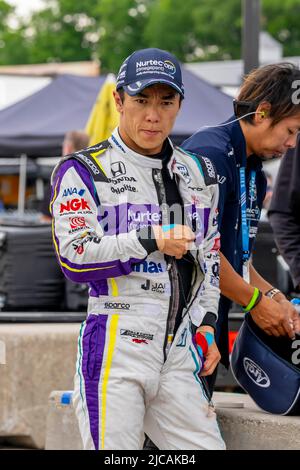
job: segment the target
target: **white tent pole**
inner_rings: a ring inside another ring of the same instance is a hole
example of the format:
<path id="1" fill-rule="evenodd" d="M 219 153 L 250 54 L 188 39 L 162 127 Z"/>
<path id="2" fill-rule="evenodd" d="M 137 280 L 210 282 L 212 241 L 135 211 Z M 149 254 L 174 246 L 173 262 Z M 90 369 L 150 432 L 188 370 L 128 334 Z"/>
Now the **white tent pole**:
<path id="1" fill-rule="evenodd" d="M 44 182 L 42 178 L 37 178 L 36 181 L 36 196 L 38 200 L 43 200 L 45 191 L 44 184 Z"/>
<path id="2" fill-rule="evenodd" d="M 20 216 L 24 215 L 25 205 L 26 182 L 27 172 L 27 156 L 26 154 L 22 154 L 20 158 L 20 168 L 19 181 L 18 202 L 18 212 L 19 216 Z"/>

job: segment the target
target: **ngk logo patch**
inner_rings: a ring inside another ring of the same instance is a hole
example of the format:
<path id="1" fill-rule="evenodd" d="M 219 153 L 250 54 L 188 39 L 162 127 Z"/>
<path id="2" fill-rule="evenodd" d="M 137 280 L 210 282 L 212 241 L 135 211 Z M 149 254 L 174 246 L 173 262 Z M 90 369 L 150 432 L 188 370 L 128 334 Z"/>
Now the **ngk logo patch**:
<path id="1" fill-rule="evenodd" d="M 62 214 L 66 212 L 76 212 L 80 210 L 91 210 L 89 205 L 87 201 L 83 198 L 79 199 L 75 199 L 69 200 L 65 203 L 61 203 L 60 206 L 60 214 Z"/>

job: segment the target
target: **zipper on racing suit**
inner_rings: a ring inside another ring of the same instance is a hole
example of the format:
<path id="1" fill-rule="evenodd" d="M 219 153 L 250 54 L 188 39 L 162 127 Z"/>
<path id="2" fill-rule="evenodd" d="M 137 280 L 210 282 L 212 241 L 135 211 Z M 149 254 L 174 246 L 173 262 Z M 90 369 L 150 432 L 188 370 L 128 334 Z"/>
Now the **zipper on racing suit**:
<path id="1" fill-rule="evenodd" d="M 187 304 L 189 304 L 185 313 L 184 316 L 189 313 L 189 311 L 193 303 L 197 297 L 203 281 L 201 282 L 200 283 L 192 300 L 191 299 L 193 290 L 196 284 L 197 276 L 197 270 L 200 269 L 198 264 L 194 261 L 195 276 L 193 280 L 191 289 L 189 293 Z M 198 377 L 202 383 L 204 395 L 205 395 L 209 405 L 208 412 L 207 416 L 210 416 L 211 412 L 214 411 L 214 404 L 212 398 L 212 393 L 210 392 L 206 378 L 198 374 Z M 197 251 L 197 258 L 198 256 L 198 249 Z"/>
<path id="2" fill-rule="evenodd" d="M 171 292 L 169 306 L 166 328 L 164 344 L 163 350 L 164 354 L 164 361 L 166 361 L 167 355 L 169 348 L 168 337 L 174 332 L 176 313 L 177 315 L 179 304 L 179 286 L 177 265 L 174 258 L 168 255 L 165 255 L 165 259 L 167 263 L 167 271 L 168 271 L 171 288 Z M 162 225 L 169 225 L 169 209 L 167 203 L 165 189 L 163 182 L 162 173 L 160 169 L 153 169 L 152 174 L 154 183 L 157 193 L 159 203 L 162 215 Z"/>
<path id="3" fill-rule="evenodd" d="M 167 320 L 164 344 L 163 353 L 164 351 L 164 363 L 166 360 L 171 343 L 168 342 L 169 335 L 174 333 L 175 323 L 179 305 L 179 289 L 180 289 L 178 268 L 175 259 L 169 255 L 165 255 L 165 259 L 167 263 L 167 270 L 169 274 L 171 289 L 169 308 Z M 169 209 L 166 200 L 166 194 L 161 171 L 157 169 L 153 169 L 152 175 L 158 198 L 159 203 L 162 213 L 162 225 L 169 224 Z M 201 281 L 192 299 L 191 300 L 192 294 L 198 278 L 197 273 L 200 268 L 197 261 L 199 252 L 197 249 L 196 258 L 194 261 L 193 279 L 186 303 L 186 310 L 184 316 L 188 313 L 192 305 L 197 297 L 202 285 Z M 202 377 L 199 373 L 199 378 L 203 386 L 203 391 L 206 396 L 209 406 L 208 416 L 212 408 L 214 408 L 212 400 L 205 377 Z"/>
<path id="4" fill-rule="evenodd" d="M 196 261 L 193 256 L 193 273 L 191 285 L 187 298 L 185 301 L 186 306 L 186 310 L 182 318 L 183 318 L 188 314 L 190 309 L 194 302 L 197 297 L 202 285 L 203 280 L 199 285 L 192 299 L 192 295 L 196 284 L 198 276 L 197 274 L 200 269 L 198 260 L 199 249 L 196 252 Z M 207 416 L 209 416 L 214 409 L 214 405 L 212 399 L 212 395 L 209 389 L 208 384 L 206 378 L 198 374 L 198 377 L 202 384 L 203 393 L 207 400 L 209 405 L 208 412 Z M 195 329 L 196 332 L 196 326 Z"/>

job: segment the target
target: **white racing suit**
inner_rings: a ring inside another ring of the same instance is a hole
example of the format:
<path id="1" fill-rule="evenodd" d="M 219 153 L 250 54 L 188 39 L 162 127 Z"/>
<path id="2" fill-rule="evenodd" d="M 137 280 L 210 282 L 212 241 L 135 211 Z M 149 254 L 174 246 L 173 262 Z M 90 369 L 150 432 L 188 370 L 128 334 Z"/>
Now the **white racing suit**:
<path id="1" fill-rule="evenodd" d="M 85 449 L 141 449 L 145 432 L 160 449 L 224 449 L 224 444 L 219 432 L 215 414 L 206 394 L 199 372 L 199 358 L 191 339 L 192 323 L 198 327 L 207 311 L 217 315 L 219 295 L 218 279 L 219 251 L 219 237 L 216 220 L 218 197 L 216 177 L 208 159 L 195 158 L 174 147 L 168 166 L 170 173 L 176 178 L 185 211 L 186 221 L 196 232 L 197 237 L 191 251 L 194 260 L 193 279 L 187 307 L 183 312 L 183 318 L 174 339 L 170 328 L 178 306 L 178 279 L 175 262 L 157 250 L 156 243 L 142 236 L 155 223 L 164 224 L 166 220 L 164 190 L 161 175 L 162 161 L 135 153 L 125 145 L 116 129 L 109 140 L 64 158 L 53 172 L 51 206 L 53 217 L 53 238 L 57 257 L 64 273 L 72 282 L 89 282 L 88 318 L 81 326 L 75 381 L 74 404 Z"/>

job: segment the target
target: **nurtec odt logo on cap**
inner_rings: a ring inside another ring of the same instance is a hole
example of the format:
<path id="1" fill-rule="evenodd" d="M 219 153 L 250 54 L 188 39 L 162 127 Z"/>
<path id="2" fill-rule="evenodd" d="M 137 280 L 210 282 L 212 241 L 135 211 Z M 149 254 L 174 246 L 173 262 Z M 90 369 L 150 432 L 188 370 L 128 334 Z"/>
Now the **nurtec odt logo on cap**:
<path id="1" fill-rule="evenodd" d="M 176 72 L 176 68 L 172 61 L 168 60 L 163 61 L 161 60 L 154 60 L 150 59 L 150 60 L 136 62 L 136 75 L 141 74 L 154 72 L 166 73 L 170 75 L 174 75 Z"/>
<path id="2" fill-rule="evenodd" d="M 167 61 L 164 61 L 164 65 L 167 70 L 173 75 L 176 73 L 176 68 L 174 64 L 169 60 L 165 60 Z"/>

